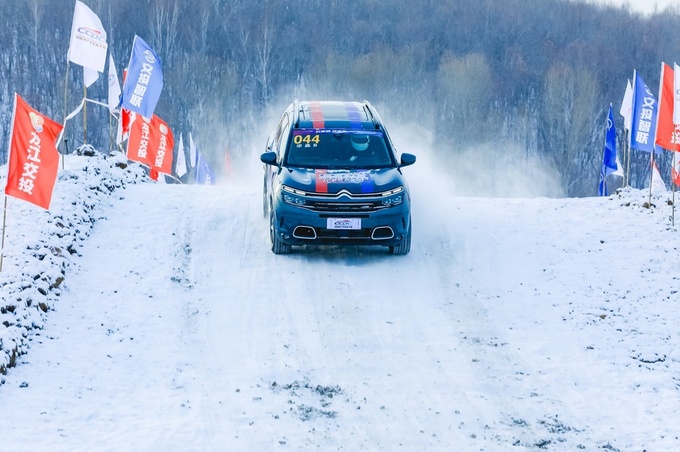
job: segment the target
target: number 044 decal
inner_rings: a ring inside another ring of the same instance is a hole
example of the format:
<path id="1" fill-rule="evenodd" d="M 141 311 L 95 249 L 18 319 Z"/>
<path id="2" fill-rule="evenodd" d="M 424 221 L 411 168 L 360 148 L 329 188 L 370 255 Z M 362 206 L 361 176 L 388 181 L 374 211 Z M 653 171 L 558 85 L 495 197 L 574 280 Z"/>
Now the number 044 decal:
<path id="1" fill-rule="evenodd" d="M 320 136 L 317 134 L 313 135 L 296 135 L 293 137 L 293 141 L 295 145 L 308 144 L 317 144 L 317 146 L 320 142 Z"/>

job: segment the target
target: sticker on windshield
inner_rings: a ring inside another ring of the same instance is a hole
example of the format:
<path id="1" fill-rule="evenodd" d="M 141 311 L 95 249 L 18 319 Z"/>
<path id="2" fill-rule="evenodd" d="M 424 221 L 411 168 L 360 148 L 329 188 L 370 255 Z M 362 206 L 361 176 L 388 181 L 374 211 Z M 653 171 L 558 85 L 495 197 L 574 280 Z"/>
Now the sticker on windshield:
<path id="1" fill-rule="evenodd" d="M 320 142 L 320 136 L 317 134 L 304 134 L 306 135 L 298 134 L 294 134 L 293 138 L 293 142 L 295 146 L 299 148 L 308 147 L 317 147 Z"/>

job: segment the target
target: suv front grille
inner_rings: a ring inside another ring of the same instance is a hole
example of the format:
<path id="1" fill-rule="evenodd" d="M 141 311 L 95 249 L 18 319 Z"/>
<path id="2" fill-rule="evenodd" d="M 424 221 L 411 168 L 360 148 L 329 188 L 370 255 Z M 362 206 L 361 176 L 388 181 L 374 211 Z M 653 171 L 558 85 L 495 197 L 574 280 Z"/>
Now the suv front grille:
<path id="1" fill-rule="evenodd" d="M 284 200 L 288 203 L 309 210 L 328 214 L 343 213 L 350 213 L 354 215 L 370 214 L 370 213 L 392 207 L 402 203 L 403 187 L 398 187 L 388 191 L 368 193 L 352 193 L 346 189 L 342 189 L 336 193 L 328 193 L 310 192 L 283 186 Z"/>
<path id="2" fill-rule="evenodd" d="M 355 212 L 359 213 L 366 212 L 371 212 L 383 209 L 389 206 L 384 206 L 380 200 L 376 201 L 371 201 L 363 200 L 356 202 L 340 202 L 308 200 L 307 201 L 306 207 L 312 210 L 323 212 Z"/>

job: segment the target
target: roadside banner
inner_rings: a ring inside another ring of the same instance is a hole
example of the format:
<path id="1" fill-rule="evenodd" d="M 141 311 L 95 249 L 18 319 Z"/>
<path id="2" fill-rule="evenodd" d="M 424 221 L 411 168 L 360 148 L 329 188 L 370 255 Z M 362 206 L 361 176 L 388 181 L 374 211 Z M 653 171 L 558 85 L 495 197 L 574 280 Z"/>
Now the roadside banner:
<path id="1" fill-rule="evenodd" d="M 196 184 L 203 185 L 215 185 L 215 176 L 214 172 L 208 163 L 203 157 L 200 151 L 197 156 L 196 175 Z"/>
<path id="2" fill-rule="evenodd" d="M 74 63 L 98 72 L 103 72 L 105 67 L 107 51 L 107 35 L 99 18 L 92 10 L 79 0 L 77 0 L 75 6 L 68 55 L 68 60 Z"/>
<path id="3" fill-rule="evenodd" d="M 116 139 L 116 143 L 120 145 L 121 143 L 129 138 L 131 124 L 135 122 L 137 114 L 125 109 L 126 108 L 120 108 L 120 119 L 118 123 L 118 127 Z"/>
<path id="4" fill-rule="evenodd" d="M 605 142 L 603 152 L 603 161 L 601 166 L 600 179 L 600 183 L 598 189 L 598 194 L 601 196 L 608 196 L 608 192 L 606 182 L 606 177 L 611 174 L 623 175 L 621 165 L 617 159 L 616 132 L 614 122 L 612 106 L 610 104 L 606 123 Z"/>
<path id="5" fill-rule="evenodd" d="M 183 142 L 182 133 L 180 133 L 176 162 L 176 167 L 175 171 L 177 176 L 180 178 L 184 176 L 188 172 L 187 168 L 186 159 Z"/>
<path id="6" fill-rule="evenodd" d="M 27 201 L 45 209 L 49 209 L 59 164 L 59 155 L 55 144 L 63 128 L 62 125 L 43 115 L 28 105 L 19 95 L 15 93 L 15 101 L 10 140 L 9 165 L 7 183 L 5 190 L 6 195 L 12 196 Z"/>
<path id="7" fill-rule="evenodd" d="M 655 143 L 659 146 L 667 150 L 677 151 L 680 150 L 680 125 L 674 124 L 673 120 L 674 112 L 674 72 L 669 65 L 662 63 L 659 96 L 657 125 L 656 126 L 656 136 Z"/>
<path id="8" fill-rule="evenodd" d="M 680 187 L 680 156 L 678 152 L 674 152 L 673 156 L 671 172 L 671 176 L 672 180 L 676 187 Z"/>
<path id="9" fill-rule="evenodd" d="M 111 113 L 113 113 L 117 110 L 120 103 L 121 90 L 119 81 L 116 70 L 114 61 L 112 55 L 109 55 L 109 63 L 108 86 L 108 107 Z"/>
<path id="10" fill-rule="evenodd" d="M 655 127 L 657 116 L 657 100 L 639 75 L 636 71 L 633 86 L 633 110 L 631 130 L 631 148 L 651 153 L 655 151 Z M 662 152 L 657 148 L 656 152 Z"/>
<path id="11" fill-rule="evenodd" d="M 171 130 L 164 121 L 154 114 L 151 119 L 141 118 L 136 120 L 131 124 L 128 141 L 127 154 L 128 159 L 144 164 L 150 168 L 151 174 L 158 173 L 162 173 L 172 175 L 172 152 L 174 145 L 174 138 Z"/>
<path id="12" fill-rule="evenodd" d="M 197 148 L 196 147 L 191 133 L 190 131 L 189 138 L 190 163 L 189 161 L 189 163 L 192 168 L 195 168 L 197 164 L 198 160 Z"/>
<path id="13" fill-rule="evenodd" d="M 153 168 L 160 173 L 171 175 L 173 174 L 173 160 L 174 138 L 172 131 L 165 121 L 154 115 L 155 124 L 152 130 L 157 143 L 152 149 L 154 153 L 154 161 Z"/>
<path id="14" fill-rule="evenodd" d="M 667 190 L 666 186 L 661 176 L 655 161 L 652 161 L 652 167 L 651 188 L 651 192 L 655 193 L 662 192 L 666 192 Z"/>
<path id="15" fill-rule="evenodd" d="M 135 36 L 131 55 L 123 85 L 122 107 L 128 110 L 139 114 L 148 120 L 152 117 L 163 87 L 163 75 L 160 59 L 149 45 L 138 36 Z"/>
<path id="16" fill-rule="evenodd" d="M 633 93 L 631 85 L 628 79 L 627 85 L 622 103 L 620 110 L 620 114 L 624 119 L 624 127 L 627 131 L 631 129 L 632 121 L 632 111 Z"/>

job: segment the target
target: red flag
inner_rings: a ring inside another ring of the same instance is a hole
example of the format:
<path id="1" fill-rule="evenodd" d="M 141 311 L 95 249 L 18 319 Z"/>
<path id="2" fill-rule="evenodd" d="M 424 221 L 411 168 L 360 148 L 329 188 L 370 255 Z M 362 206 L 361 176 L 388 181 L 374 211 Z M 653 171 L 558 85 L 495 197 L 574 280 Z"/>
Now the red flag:
<path id="1" fill-rule="evenodd" d="M 63 126 L 44 116 L 29 106 L 19 95 L 15 94 L 15 104 L 12 129 L 10 141 L 10 152 L 8 178 L 5 190 L 6 194 L 32 203 L 45 209 L 49 209 L 54 185 L 58 171 L 59 155 L 55 145 L 57 139 L 62 130 Z"/>
<path id="2" fill-rule="evenodd" d="M 121 143 L 129 138 L 130 128 L 131 124 L 135 121 L 136 117 L 136 113 L 127 110 L 121 107 L 120 115 L 120 119 L 118 124 L 117 139 L 117 144 L 121 144 Z"/>
<path id="3" fill-rule="evenodd" d="M 151 171 L 152 179 L 157 173 L 172 174 L 172 152 L 174 145 L 174 138 L 171 130 L 164 121 L 154 114 L 151 120 L 141 117 L 134 121 L 130 128 L 130 135 L 128 141 L 128 158 L 141 163 L 149 167 Z"/>
<path id="4" fill-rule="evenodd" d="M 151 135 L 149 122 L 143 118 L 139 121 L 136 120 L 129 125 L 129 132 L 127 150 L 127 155 L 128 159 L 139 162 L 149 167 L 152 166 L 153 155 L 150 154 L 150 141 Z"/>
<path id="5" fill-rule="evenodd" d="M 680 153 L 676 152 L 675 151 L 673 158 L 671 173 L 671 177 L 674 184 L 678 187 L 680 187 Z"/>
<path id="6" fill-rule="evenodd" d="M 164 121 L 154 115 L 154 119 L 158 122 L 157 129 L 157 144 L 154 148 L 155 152 L 155 156 L 153 168 L 160 173 L 172 175 L 173 171 L 173 160 L 174 138 L 172 131 Z"/>
<path id="7" fill-rule="evenodd" d="M 655 143 L 661 147 L 668 150 L 680 150 L 680 125 L 675 125 L 673 121 L 674 111 L 674 72 L 672 68 L 666 64 L 662 63 L 657 122 L 656 138 Z"/>

